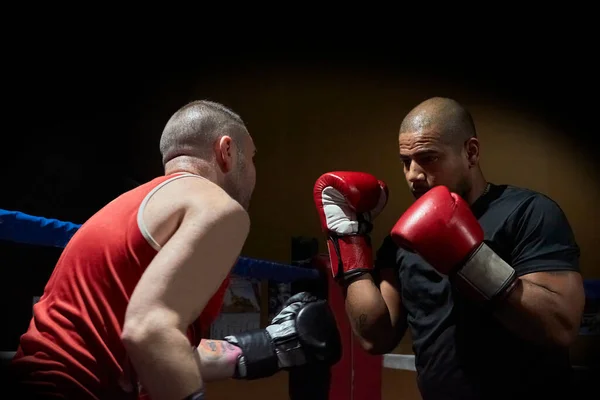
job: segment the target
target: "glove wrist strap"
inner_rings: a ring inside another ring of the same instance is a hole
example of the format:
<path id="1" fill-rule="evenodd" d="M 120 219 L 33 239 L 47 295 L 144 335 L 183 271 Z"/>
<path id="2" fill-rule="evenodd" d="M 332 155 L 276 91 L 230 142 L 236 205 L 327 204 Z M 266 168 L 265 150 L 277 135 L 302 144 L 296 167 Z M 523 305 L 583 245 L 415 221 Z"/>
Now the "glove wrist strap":
<path id="1" fill-rule="evenodd" d="M 333 277 L 338 281 L 354 280 L 365 273 L 370 272 L 373 268 L 373 254 L 370 237 L 366 235 L 346 235 L 344 236 L 330 235 L 327 242 L 331 261 L 331 266 Z"/>
<path id="2" fill-rule="evenodd" d="M 500 257 L 486 244 L 482 243 L 479 247 L 466 262 L 456 273 L 456 282 L 462 291 L 474 293 L 476 297 L 487 301 L 503 297 L 508 293 L 509 289 L 514 288 L 514 283 L 517 278 L 515 270 Z"/>
<path id="3" fill-rule="evenodd" d="M 266 330 L 260 329 L 225 337 L 224 340 L 238 347 L 243 351 L 237 363 L 234 378 L 236 379 L 253 380 L 271 376 L 279 371 L 278 358 L 270 336 Z"/>

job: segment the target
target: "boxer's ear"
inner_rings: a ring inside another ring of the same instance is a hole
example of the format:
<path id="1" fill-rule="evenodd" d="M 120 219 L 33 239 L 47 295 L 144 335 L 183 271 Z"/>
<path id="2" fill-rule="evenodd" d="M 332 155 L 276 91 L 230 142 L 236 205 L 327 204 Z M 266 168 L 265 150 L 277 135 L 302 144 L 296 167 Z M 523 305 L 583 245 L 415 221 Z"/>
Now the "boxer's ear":
<path id="1" fill-rule="evenodd" d="M 216 159 L 217 164 L 223 173 L 227 173 L 230 172 L 234 164 L 233 155 L 235 150 L 233 147 L 233 142 L 230 136 L 221 136 L 215 143 L 214 148 Z"/>
<path id="2" fill-rule="evenodd" d="M 465 151 L 467 158 L 467 160 L 469 167 L 473 167 L 477 165 L 479 161 L 480 149 L 479 140 L 475 137 L 473 137 L 468 139 L 465 143 Z"/>

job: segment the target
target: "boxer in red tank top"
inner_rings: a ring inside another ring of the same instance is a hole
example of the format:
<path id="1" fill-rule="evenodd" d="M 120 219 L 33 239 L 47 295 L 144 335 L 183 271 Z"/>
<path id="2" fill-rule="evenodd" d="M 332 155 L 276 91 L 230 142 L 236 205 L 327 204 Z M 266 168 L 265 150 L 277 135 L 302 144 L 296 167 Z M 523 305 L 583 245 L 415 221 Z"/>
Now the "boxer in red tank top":
<path id="1" fill-rule="evenodd" d="M 28 330 L 22 335 L 19 347 L 11 366 L 11 375 L 17 384 L 21 397 L 78 399 L 135 398 L 139 395 L 138 376 L 153 375 L 144 369 L 150 359 L 157 363 L 187 363 L 197 370 L 197 361 L 190 349 L 200 343 L 200 334 L 219 314 L 232 267 L 240 253 L 249 229 L 247 210 L 255 182 L 254 144 L 241 119 L 222 105 L 210 102 L 195 102 L 184 107 L 172 116 L 164 130 L 160 144 L 166 174 L 119 196 L 82 225 L 65 248 L 34 311 Z M 153 343 L 150 349 L 142 349 L 158 337 L 169 342 L 161 346 Z M 182 387 L 174 392 L 189 393 L 194 391 L 179 382 Z M 232 376 L 235 367 L 228 363 L 226 374 Z M 168 354 L 173 348 L 183 353 L 172 357 Z M 202 384 L 200 375 L 190 386 Z M 158 398 L 162 391 L 154 389 Z M 146 350 L 150 356 L 140 354 Z"/>
<path id="2" fill-rule="evenodd" d="M 160 188 L 178 178 L 190 176 L 201 177 L 189 174 L 177 174 L 157 178 L 117 198 L 88 220 L 72 238 L 61 256 L 40 300 L 34 307 L 34 316 L 27 331 L 22 337 L 13 365 L 16 371 L 21 370 L 32 375 L 33 385 L 70 387 L 69 392 L 73 398 L 95 396 L 99 393 L 118 397 L 119 390 L 131 393 L 133 376 L 121 338 L 124 319 L 131 294 L 142 275 L 161 247 L 146 229 L 142 217 L 145 203 Z M 188 338 L 192 346 L 197 346 L 201 339 L 200 332 L 218 316 L 229 280 L 227 276 L 200 316 L 187 330 Z"/>

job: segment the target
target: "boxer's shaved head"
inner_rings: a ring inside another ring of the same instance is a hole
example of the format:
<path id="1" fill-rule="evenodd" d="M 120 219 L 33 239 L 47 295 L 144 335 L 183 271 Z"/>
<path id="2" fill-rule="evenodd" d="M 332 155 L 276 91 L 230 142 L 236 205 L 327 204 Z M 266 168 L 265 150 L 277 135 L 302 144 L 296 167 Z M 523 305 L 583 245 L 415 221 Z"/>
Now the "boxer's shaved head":
<path id="1" fill-rule="evenodd" d="M 439 140 L 444 143 L 454 146 L 460 146 L 467 140 L 472 137 L 476 137 L 476 129 L 471 115 L 463 106 L 453 99 L 440 97 L 433 97 L 419 104 L 409 112 L 402 122 L 400 129 L 400 134 L 405 133 L 424 131 L 436 132 L 439 136 Z"/>
<path id="2" fill-rule="evenodd" d="M 174 113 L 165 126 L 160 141 L 160 149 L 166 174 L 177 172 L 186 171 L 207 177 L 217 183 L 236 200 L 246 208 L 248 208 L 256 179 L 254 161 L 256 150 L 254 143 L 243 121 L 238 114 L 221 104 L 205 100 L 190 102 Z"/>
<path id="3" fill-rule="evenodd" d="M 399 143 L 400 157 L 404 167 L 404 173 L 413 195 L 418 198 L 433 186 L 443 185 L 467 199 L 473 191 L 473 182 L 477 181 L 477 189 L 481 183 L 479 171 L 479 144 L 472 116 L 463 106 L 453 99 L 441 97 L 433 97 L 422 102 L 412 109 L 404 118 L 401 123 L 399 135 Z"/>
<path id="4" fill-rule="evenodd" d="M 188 156 L 208 160 L 213 153 L 213 144 L 220 137 L 226 135 L 231 137 L 238 145 L 237 150 L 242 151 L 241 141 L 248 133 L 242 119 L 230 109 L 219 103 L 203 100 L 189 103 L 177 111 L 168 121 L 163 131 L 160 142 L 163 165 L 179 156 Z"/>

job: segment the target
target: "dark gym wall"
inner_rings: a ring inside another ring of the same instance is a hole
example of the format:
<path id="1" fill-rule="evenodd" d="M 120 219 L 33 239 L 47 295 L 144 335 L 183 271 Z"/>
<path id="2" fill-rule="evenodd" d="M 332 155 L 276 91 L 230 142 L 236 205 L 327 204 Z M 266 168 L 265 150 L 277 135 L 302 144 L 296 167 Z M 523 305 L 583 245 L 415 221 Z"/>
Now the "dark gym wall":
<path id="1" fill-rule="evenodd" d="M 597 276 L 600 254 L 592 250 L 595 228 L 594 220 L 600 216 L 592 205 L 599 201 L 600 186 L 596 184 L 599 175 L 594 160 L 573 130 L 567 130 L 556 113 L 543 113 L 543 104 L 517 95 L 497 94 L 494 87 L 478 87 L 470 81 L 450 81 L 417 74 L 405 75 L 382 68 L 337 68 L 332 64 L 295 67 L 284 64 L 278 68 L 258 64 L 241 70 L 204 75 L 200 73 L 186 85 L 185 93 L 173 94 L 173 88 L 162 86 L 147 100 L 152 103 L 136 120 L 134 138 L 140 138 L 132 148 L 132 168 L 141 180 L 161 172 L 157 144 L 162 128 L 173 111 L 190 100 L 204 98 L 220 101 L 231 107 L 245 119 L 258 149 L 256 160 L 258 180 L 251 208 L 253 226 L 245 251 L 248 255 L 285 261 L 289 258 L 289 237 L 297 234 L 319 236 L 319 227 L 311 198 L 312 184 L 322 172 L 339 169 L 364 170 L 375 174 L 390 184 L 390 203 L 376 223 L 375 242 L 379 241 L 411 201 L 397 156 L 397 132 L 401 119 L 417 103 L 431 96 L 450 96 L 463 103 L 472 111 L 482 144 L 482 165 L 487 178 L 494 182 L 521 185 L 548 194 L 562 206 L 572 224 L 582 248 L 582 269 L 587 277 Z M 154 101 L 158 97 L 165 99 L 160 103 Z"/>
<path id="2" fill-rule="evenodd" d="M 472 112 L 482 141 L 482 166 L 489 181 L 525 186 L 548 194 L 562 206 L 573 226 L 582 250 L 582 270 L 586 278 L 600 278 L 600 253 L 595 249 L 598 233 L 600 190 L 597 164 L 581 141 L 588 128 L 568 100 L 574 95 L 559 74 L 550 82 L 535 76 L 535 68 L 522 67 L 516 81 L 509 82 L 506 71 L 480 69 L 476 75 L 466 66 L 410 67 L 394 62 L 291 62 L 266 63 L 250 60 L 242 65 L 224 64 L 177 70 L 112 69 L 109 74 L 70 78 L 67 71 L 52 79 L 47 75 L 40 76 L 35 97 L 27 102 L 36 112 L 20 109 L 18 145 L 10 146 L 10 157 L 4 161 L 5 181 L 0 207 L 81 223 L 106 202 L 134 185 L 161 173 L 158 141 L 162 128 L 171 114 L 188 101 L 204 98 L 222 102 L 242 114 L 256 143 L 258 181 L 251 208 L 252 228 L 243 255 L 285 262 L 289 260 L 291 235 L 321 236 L 311 194 L 314 181 L 323 172 L 342 169 L 369 171 L 389 183 L 391 194 L 389 205 L 375 223 L 374 242 L 377 246 L 398 217 L 411 203 L 397 155 L 397 131 L 402 117 L 419 102 L 431 96 L 451 96 L 466 105 Z M 2 306 L 11 321 L 11 331 L 2 333 L 2 351 L 13 348 L 30 315 L 31 296 L 40 293 L 60 251 L 2 244 L 4 282 L 12 282 L 2 293 Z M 236 391 L 250 398 L 285 398 L 286 378 L 279 376 L 260 382 L 240 382 L 211 385 L 214 394 Z M 393 391 L 404 393 L 405 398 L 417 398 L 413 373 L 384 371 L 384 398 L 391 398 Z M 63 101 L 50 96 L 62 90 L 68 94 Z M 402 343 L 402 351 L 410 351 L 409 337 Z"/>

